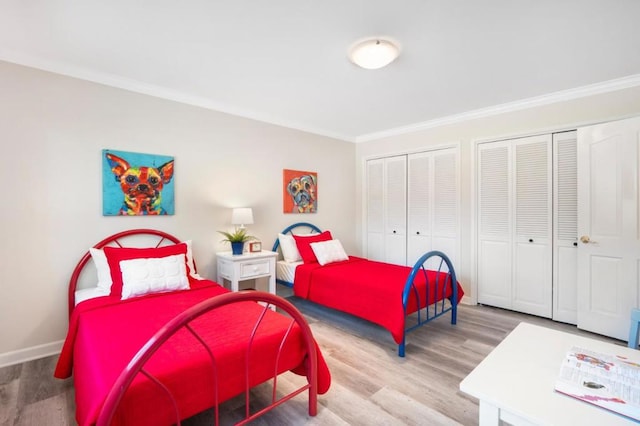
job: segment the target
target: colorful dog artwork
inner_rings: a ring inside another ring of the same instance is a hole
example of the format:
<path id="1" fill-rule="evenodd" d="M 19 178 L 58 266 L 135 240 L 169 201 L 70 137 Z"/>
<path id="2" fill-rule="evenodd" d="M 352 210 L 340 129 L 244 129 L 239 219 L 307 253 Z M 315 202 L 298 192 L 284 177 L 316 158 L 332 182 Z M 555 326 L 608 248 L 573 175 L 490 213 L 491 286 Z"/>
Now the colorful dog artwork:
<path id="1" fill-rule="evenodd" d="M 173 183 L 174 165 L 173 157 L 108 150 L 102 150 L 103 166 L 103 216 L 118 215 L 135 216 L 144 215 L 174 215 L 174 187 Z"/>
<path id="2" fill-rule="evenodd" d="M 317 177 L 317 173 L 311 172 L 284 169 L 283 174 L 283 213 L 316 213 L 318 200 Z"/>

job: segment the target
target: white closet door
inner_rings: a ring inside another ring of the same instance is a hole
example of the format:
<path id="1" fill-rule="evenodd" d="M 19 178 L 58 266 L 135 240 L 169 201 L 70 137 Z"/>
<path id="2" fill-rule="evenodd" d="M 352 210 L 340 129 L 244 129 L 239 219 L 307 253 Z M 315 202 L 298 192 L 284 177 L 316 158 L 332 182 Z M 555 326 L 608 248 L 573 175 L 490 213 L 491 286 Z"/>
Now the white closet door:
<path id="1" fill-rule="evenodd" d="M 553 135 L 554 187 L 554 221 L 553 266 L 553 320 L 574 324 L 577 324 L 577 164 L 577 131 L 558 133 Z"/>
<path id="2" fill-rule="evenodd" d="M 550 318 L 552 314 L 552 168 L 551 134 L 524 138 L 514 141 L 513 150 L 515 170 L 513 175 L 514 195 L 514 247 L 512 308 L 518 311 Z"/>
<path id="3" fill-rule="evenodd" d="M 383 261 L 385 256 L 384 245 L 384 162 L 383 159 L 367 160 L 366 192 L 367 212 L 367 257 L 372 260 Z"/>
<path id="4" fill-rule="evenodd" d="M 408 156 L 408 222 L 407 245 L 407 265 L 411 266 L 425 253 L 432 249 L 432 233 L 431 229 L 433 201 L 433 178 L 432 155 L 429 151 L 424 153 L 412 154 Z"/>
<path id="5" fill-rule="evenodd" d="M 385 209 L 385 240 L 384 244 L 385 250 L 385 261 L 390 263 L 406 265 L 406 229 L 407 225 L 406 212 L 406 208 L 407 198 L 406 194 L 407 182 L 406 173 L 407 169 L 406 156 L 401 156 L 385 158 L 385 177 L 384 181 Z"/>
<path id="6" fill-rule="evenodd" d="M 512 257 L 511 188 L 509 177 L 511 173 L 511 142 L 495 142 L 478 145 L 478 251 L 478 302 L 498 307 L 512 309 L 512 290 L 511 261 Z"/>
<path id="7" fill-rule="evenodd" d="M 578 233 L 580 240 L 578 247 L 578 327 L 587 330 L 624 340 L 628 338 L 631 309 L 639 306 L 640 234 L 638 205 L 640 201 L 639 193 L 640 153 L 640 117 L 578 129 Z"/>
<path id="8" fill-rule="evenodd" d="M 432 250 L 439 250 L 448 255 L 456 269 L 458 262 L 458 238 L 459 190 L 457 156 L 457 151 L 453 149 L 433 151 L 433 179 L 434 185 L 432 239 Z"/>

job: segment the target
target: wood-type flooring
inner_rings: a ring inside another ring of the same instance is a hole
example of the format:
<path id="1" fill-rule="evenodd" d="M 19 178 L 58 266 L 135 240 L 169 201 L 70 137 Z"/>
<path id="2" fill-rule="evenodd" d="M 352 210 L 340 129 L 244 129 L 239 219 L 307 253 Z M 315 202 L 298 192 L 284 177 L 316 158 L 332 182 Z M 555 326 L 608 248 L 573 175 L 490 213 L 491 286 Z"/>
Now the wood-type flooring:
<path id="1" fill-rule="evenodd" d="M 318 416 L 308 417 L 305 392 L 252 423 L 260 425 L 478 425 L 478 401 L 459 391 L 459 383 L 521 320 L 622 345 L 626 343 L 581 331 L 574 326 L 496 308 L 464 305 L 460 306 L 457 325 L 451 325 L 449 317 L 441 318 L 409 334 L 405 358 L 397 357 L 397 347 L 386 330 L 365 321 L 290 296 L 291 301 L 305 314 L 332 373 L 332 386 L 328 393 L 319 397 Z M 53 356 L 0 369 L 0 426 L 63 425 L 76 425 L 73 383 L 71 379 L 59 380 L 52 377 L 57 357 Z M 221 424 L 232 424 L 242 418 L 244 411 L 244 399 L 239 397 L 222 404 L 220 414 Z M 270 398 L 270 388 L 264 385 L 252 390 L 252 410 Z M 210 410 L 182 423 L 189 426 L 213 424 Z M 279 382 L 279 386 L 292 387 L 303 379 L 288 373 Z"/>

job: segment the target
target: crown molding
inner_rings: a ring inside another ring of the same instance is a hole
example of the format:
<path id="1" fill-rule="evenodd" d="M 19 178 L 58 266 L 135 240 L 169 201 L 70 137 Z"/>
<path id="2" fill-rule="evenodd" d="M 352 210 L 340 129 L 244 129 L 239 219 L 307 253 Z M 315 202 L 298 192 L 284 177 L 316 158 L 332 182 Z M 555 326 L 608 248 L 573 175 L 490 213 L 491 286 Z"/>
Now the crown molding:
<path id="1" fill-rule="evenodd" d="M 267 114 L 249 110 L 213 101 L 210 99 L 178 91 L 107 73 L 103 73 L 88 69 L 54 61 L 50 61 L 8 50 L 0 49 L 0 60 L 49 72 L 121 89 L 158 98 L 176 102 L 258 121 L 265 123 L 348 142 L 355 142 L 355 138 L 326 130 L 320 129 L 281 119 Z"/>
<path id="2" fill-rule="evenodd" d="M 483 118 L 516 111 L 629 88 L 640 86 L 640 74 L 634 75 L 539 96 L 448 116 L 436 119 L 354 137 L 289 121 L 263 113 L 215 102 L 210 99 L 142 82 L 67 64 L 43 59 L 9 50 L 0 49 L 0 60 L 100 84 L 142 94 L 245 118 L 338 140 L 355 143 L 367 142 L 475 119 Z"/>
<path id="3" fill-rule="evenodd" d="M 630 76 L 552 93 L 480 109 L 405 126 L 395 128 L 369 134 L 361 135 L 355 138 L 356 143 L 371 141 L 437 127 L 458 123 L 469 120 L 478 119 L 525 109 L 557 103 L 571 100 L 615 91 L 633 87 L 640 86 L 640 73 Z"/>

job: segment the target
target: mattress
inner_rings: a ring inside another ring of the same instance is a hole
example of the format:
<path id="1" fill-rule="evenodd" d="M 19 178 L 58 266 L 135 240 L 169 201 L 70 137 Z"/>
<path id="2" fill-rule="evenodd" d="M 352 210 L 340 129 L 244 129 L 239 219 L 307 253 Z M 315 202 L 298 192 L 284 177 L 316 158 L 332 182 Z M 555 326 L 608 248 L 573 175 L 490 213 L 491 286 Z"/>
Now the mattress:
<path id="1" fill-rule="evenodd" d="M 109 296 L 110 292 L 102 288 L 98 287 L 92 287 L 88 288 L 80 289 L 75 292 L 75 305 L 83 301 L 94 298 L 105 296 Z"/>
<path id="2" fill-rule="evenodd" d="M 276 265 L 276 275 L 277 279 L 290 283 L 294 283 L 295 273 L 296 267 L 303 264 L 303 261 L 293 262 L 287 262 L 283 260 L 279 260 Z"/>

